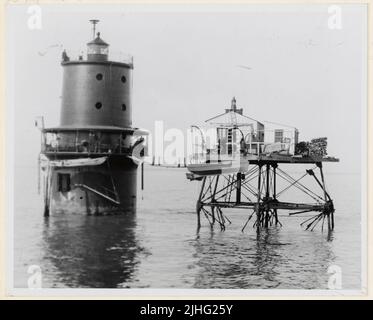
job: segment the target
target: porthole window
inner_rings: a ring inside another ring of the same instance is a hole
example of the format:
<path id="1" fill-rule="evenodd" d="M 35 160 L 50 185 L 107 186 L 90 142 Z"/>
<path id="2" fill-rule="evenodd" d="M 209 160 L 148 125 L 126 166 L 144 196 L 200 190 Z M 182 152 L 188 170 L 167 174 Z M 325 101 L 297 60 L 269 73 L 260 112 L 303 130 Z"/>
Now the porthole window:
<path id="1" fill-rule="evenodd" d="M 100 73 L 99 72 L 96 76 L 96 79 L 100 81 L 101 80 L 103 79 L 103 75 Z"/>
<path id="2" fill-rule="evenodd" d="M 96 108 L 99 109 L 102 107 L 102 103 L 101 102 L 97 102 L 95 105 Z"/>
<path id="3" fill-rule="evenodd" d="M 126 82 L 126 78 L 127 77 L 123 76 L 121 78 L 122 83 L 125 83 Z"/>
<path id="4" fill-rule="evenodd" d="M 126 109 L 126 104 L 122 104 L 122 111 L 125 111 Z"/>

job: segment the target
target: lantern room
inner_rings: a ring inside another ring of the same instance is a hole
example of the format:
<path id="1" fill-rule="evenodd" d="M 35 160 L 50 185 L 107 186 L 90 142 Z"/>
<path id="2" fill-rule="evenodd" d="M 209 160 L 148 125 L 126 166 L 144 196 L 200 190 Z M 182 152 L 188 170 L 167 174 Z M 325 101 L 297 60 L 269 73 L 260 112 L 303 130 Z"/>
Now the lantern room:
<path id="1" fill-rule="evenodd" d="M 108 44 L 100 38 L 100 32 L 98 32 L 96 38 L 87 44 L 87 60 L 90 61 L 107 61 L 108 59 L 108 50 L 109 44 Z"/>

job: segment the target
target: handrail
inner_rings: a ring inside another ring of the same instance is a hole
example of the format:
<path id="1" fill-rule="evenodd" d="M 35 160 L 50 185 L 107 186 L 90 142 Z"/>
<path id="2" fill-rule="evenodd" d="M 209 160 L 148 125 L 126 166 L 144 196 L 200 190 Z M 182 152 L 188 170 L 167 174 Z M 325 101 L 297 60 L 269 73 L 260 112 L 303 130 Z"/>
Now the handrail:
<path id="1" fill-rule="evenodd" d="M 87 147 L 82 147 L 81 144 L 62 145 L 58 143 L 54 146 L 50 144 L 42 144 L 42 152 L 72 152 L 77 153 L 100 154 L 124 154 L 131 155 L 131 147 L 125 147 L 113 146 L 105 144 L 88 145 Z"/>
<path id="2" fill-rule="evenodd" d="M 102 189 L 108 193 L 113 195 L 116 196 L 117 196 L 116 192 L 112 190 L 109 190 L 111 189 L 104 187 L 106 186 L 101 186 Z"/>
<path id="3" fill-rule="evenodd" d="M 118 205 L 120 205 L 120 202 L 116 200 L 115 200 L 108 196 L 100 192 L 95 189 L 88 186 L 84 184 L 74 184 L 75 187 L 79 187 L 84 188 L 104 198 Z"/>

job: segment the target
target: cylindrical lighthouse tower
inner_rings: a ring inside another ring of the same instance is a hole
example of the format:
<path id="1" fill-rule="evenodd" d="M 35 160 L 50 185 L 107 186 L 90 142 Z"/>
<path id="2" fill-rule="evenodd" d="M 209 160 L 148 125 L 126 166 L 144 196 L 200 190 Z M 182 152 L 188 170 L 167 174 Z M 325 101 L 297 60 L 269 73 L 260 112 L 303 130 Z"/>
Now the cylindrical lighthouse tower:
<path id="1" fill-rule="evenodd" d="M 62 55 L 63 78 L 60 123 L 58 127 L 43 129 L 42 155 L 46 158 L 43 168 L 46 174 L 44 180 L 45 214 L 54 211 L 71 211 L 76 213 L 81 212 L 89 214 L 107 214 L 117 212 L 134 212 L 136 207 L 136 189 L 138 161 L 142 154 L 142 136 L 147 133 L 132 127 L 132 75 L 133 65 L 132 58 L 126 61 L 110 61 L 109 56 L 109 45 L 103 40 L 98 32 L 94 39 L 87 43 L 87 55 L 85 60 L 82 55 L 73 61 L 65 50 Z"/>
<path id="2" fill-rule="evenodd" d="M 133 65 L 128 63 L 108 61 L 108 49 L 109 45 L 103 41 L 98 33 L 96 38 L 87 44 L 87 60 L 69 61 L 63 61 L 62 65 L 64 69 L 61 116 L 61 126 L 95 126 L 97 125 L 106 126 L 132 127 L 132 122 L 131 112 L 132 108 L 131 94 L 132 88 L 132 75 Z"/>

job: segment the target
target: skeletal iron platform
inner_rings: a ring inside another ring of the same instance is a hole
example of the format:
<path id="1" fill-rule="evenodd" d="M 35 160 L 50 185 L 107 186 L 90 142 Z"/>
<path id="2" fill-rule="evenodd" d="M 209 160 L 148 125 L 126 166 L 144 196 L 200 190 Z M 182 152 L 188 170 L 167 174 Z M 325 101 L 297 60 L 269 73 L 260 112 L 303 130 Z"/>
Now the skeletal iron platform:
<path id="1" fill-rule="evenodd" d="M 339 162 L 339 159 L 332 157 L 277 155 L 278 154 L 266 155 L 257 155 L 241 156 L 239 160 L 239 166 L 222 166 L 219 171 L 219 162 L 213 162 L 202 164 L 203 170 L 199 164 L 199 170 L 195 171 L 198 166 L 188 166 L 187 178 L 191 180 L 202 180 L 202 185 L 196 207 L 199 229 L 201 225 L 201 212 L 206 217 L 212 227 L 216 222 L 224 231 L 227 223 L 231 223 L 228 217 L 224 214 L 222 209 L 227 208 L 248 209 L 249 213 L 242 229 L 243 232 L 251 218 L 255 219 L 253 226 L 258 230 L 262 227 L 268 227 L 272 225 L 282 225 L 278 218 L 278 210 L 285 210 L 292 211 L 289 215 L 294 215 L 311 212 L 317 213 L 300 224 L 306 228 L 312 230 L 321 222 L 322 230 L 326 221 L 328 231 L 334 230 L 334 206 L 333 201 L 326 189 L 323 167 L 324 162 Z M 279 197 L 291 188 L 297 188 L 312 199 L 313 203 L 291 202 L 280 201 Z M 279 167 L 287 164 L 294 164 L 312 165 L 301 177 L 296 179 Z M 301 182 L 307 177 L 312 177 L 319 187 L 319 195 Z M 277 190 L 279 177 L 287 184 L 281 190 Z"/>

